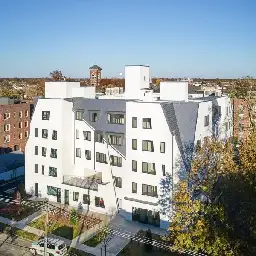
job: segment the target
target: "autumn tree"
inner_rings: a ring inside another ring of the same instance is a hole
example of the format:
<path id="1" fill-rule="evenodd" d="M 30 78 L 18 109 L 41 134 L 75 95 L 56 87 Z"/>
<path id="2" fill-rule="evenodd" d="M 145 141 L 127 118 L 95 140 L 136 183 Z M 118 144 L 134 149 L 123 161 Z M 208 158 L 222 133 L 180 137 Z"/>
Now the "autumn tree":
<path id="1" fill-rule="evenodd" d="M 59 81 L 63 80 L 64 77 L 61 71 L 59 70 L 54 70 L 56 71 L 52 71 L 50 74 L 50 78 L 54 81 Z"/>
<path id="2" fill-rule="evenodd" d="M 171 219 L 169 241 L 173 244 L 176 249 L 187 249 L 212 255 L 256 255 L 256 205 L 253 198 L 256 198 L 256 134 L 252 133 L 248 140 L 244 141 L 238 149 L 234 147 L 231 141 L 206 140 L 202 146 L 198 148 L 193 158 L 190 171 L 188 177 L 180 182 L 175 190 L 173 198 L 173 215 Z"/>

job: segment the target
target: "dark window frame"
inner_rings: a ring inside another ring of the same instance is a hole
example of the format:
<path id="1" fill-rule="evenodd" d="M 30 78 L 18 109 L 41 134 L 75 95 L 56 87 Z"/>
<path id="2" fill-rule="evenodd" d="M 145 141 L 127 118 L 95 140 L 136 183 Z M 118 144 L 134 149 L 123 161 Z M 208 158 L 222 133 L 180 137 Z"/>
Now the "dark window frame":
<path id="1" fill-rule="evenodd" d="M 42 120 L 49 120 L 50 118 L 50 111 L 42 111 Z"/>

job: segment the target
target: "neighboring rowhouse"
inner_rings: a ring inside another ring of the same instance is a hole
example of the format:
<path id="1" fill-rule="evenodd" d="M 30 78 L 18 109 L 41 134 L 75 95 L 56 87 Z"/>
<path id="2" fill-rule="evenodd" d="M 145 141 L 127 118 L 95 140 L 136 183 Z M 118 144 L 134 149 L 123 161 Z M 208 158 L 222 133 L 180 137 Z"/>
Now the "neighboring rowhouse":
<path id="1" fill-rule="evenodd" d="M 167 178 L 168 186 L 173 187 L 185 170 L 189 168 L 188 155 L 194 146 L 201 143 L 205 137 L 215 135 L 223 139 L 230 137 L 232 133 L 232 107 L 228 97 L 211 97 L 188 100 L 188 82 L 163 82 L 160 86 L 160 94 L 154 94 L 150 87 L 150 71 L 148 66 L 125 66 L 125 93 L 116 97 L 105 95 L 100 96 L 95 94 L 95 87 L 82 87 L 76 82 L 48 82 L 45 86 L 45 99 L 38 99 L 31 123 L 30 136 L 26 146 L 26 170 L 25 181 L 26 191 L 36 196 L 48 197 L 52 201 L 70 205 L 76 207 L 80 204 L 84 209 L 108 214 L 112 214 L 117 211 L 128 219 L 151 224 L 163 228 L 167 228 L 169 218 L 165 213 L 171 212 L 171 205 L 162 205 L 159 200 L 162 189 L 161 181 Z M 166 193 L 166 198 L 171 198 L 173 189 L 168 189 Z"/>
<path id="2" fill-rule="evenodd" d="M 3 154 L 19 150 L 24 152 L 26 143 L 29 136 L 30 125 L 31 115 L 32 103 L 11 99 L 7 97 L 0 97 L 0 154 Z"/>

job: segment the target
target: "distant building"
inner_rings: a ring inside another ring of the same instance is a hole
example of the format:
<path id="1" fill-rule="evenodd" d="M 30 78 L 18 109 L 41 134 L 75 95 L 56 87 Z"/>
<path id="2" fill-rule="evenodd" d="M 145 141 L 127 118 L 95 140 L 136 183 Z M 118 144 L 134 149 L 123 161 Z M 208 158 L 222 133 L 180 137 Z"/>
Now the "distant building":
<path id="1" fill-rule="evenodd" d="M 25 174 L 25 169 L 24 171 L 25 163 L 25 157 L 23 153 L 18 151 L 10 153 L 0 155 L 0 182 L 4 182 L 9 180 L 12 179 L 16 178 L 20 176 L 24 176 Z"/>
<path id="2" fill-rule="evenodd" d="M 93 65 L 93 66 L 89 68 L 90 72 L 90 85 L 93 86 L 99 86 L 101 78 L 101 74 L 102 68 L 96 65 Z"/>
<path id="3" fill-rule="evenodd" d="M 2 97 L 0 100 L 0 128 L 1 126 L 0 133 L 0 154 L 4 154 L 13 151 L 17 151 L 19 150 L 24 152 L 26 143 L 29 135 L 31 116 L 31 112 L 33 108 L 33 104 L 30 102 L 17 101 L 13 99 L 6 97 Z"/>

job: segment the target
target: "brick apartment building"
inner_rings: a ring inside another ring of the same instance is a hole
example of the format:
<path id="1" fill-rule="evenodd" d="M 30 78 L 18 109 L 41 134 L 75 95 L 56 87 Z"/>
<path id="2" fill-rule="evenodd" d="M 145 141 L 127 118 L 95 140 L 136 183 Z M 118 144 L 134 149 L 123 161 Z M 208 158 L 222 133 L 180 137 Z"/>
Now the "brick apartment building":
<path id="1" fill-rule="evenodd" d="M 233 102 L 233 121 L 234 119 L 233 131 L 234 137 L 238 139 L 239 140 L 245 139 L 248 137 L 250 129 L 249 113 L 248 108 L 246 102 L 242 99 L 234 99 Z"/>
<path id="2" fill-rule="evenodd" d="M 32 102 L 28 102 L 18 101 L 5 97 L 0 98 L 0 154 L 4 154 L 13 151 L 19 150 L 24 152 L 26 143 L 29 136 L 31 116 L 31 111 L 32 113 L 33 106 Z"/>

